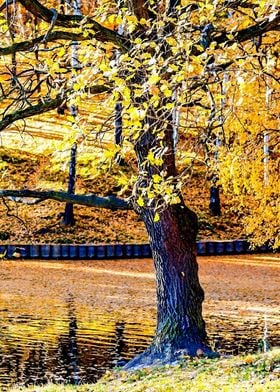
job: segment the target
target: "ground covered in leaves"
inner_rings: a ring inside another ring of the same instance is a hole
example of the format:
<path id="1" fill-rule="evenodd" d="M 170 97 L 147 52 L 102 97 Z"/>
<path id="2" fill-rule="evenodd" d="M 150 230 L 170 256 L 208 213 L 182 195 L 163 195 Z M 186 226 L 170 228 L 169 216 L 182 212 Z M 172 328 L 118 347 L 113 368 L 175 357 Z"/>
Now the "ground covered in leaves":
<path id="1" fill-rule="evenodd" d="M 194 360 L 185 359 L 175 367 L 167 367 L 156 369 L 150 369 L 129 373 L 121 371 L 117 371 L 109 373 L 94 385 L 70 386 L 64 386 L 50 385 L 40 388 L 36 386 L 36 391 L 41 392 L 66 392 L 70 391 L 89 392 L 169 392 L 175 391 L 180 392 L 190 391 L 195 392 L 201 391 L 206 392 L 226 391 L 229 392 L 260 392 L 264 391 L 275 392 L 280 390 L 280 353 L 279 349 L 263 354 L 241 356 L 211 360 L 202 359 Z M 34 387 L 27 389 L 14 389 L 13 392 L 24 391 L 34 391 Z"/>
<path id="2" fill-rule="evenodd" d="M 147 242 L 147 237 L 143 223 L 133 211 L 115 211 L 103 210 L 81 206 L 74 206 L 76 223 L 74 227 L 62 227 L 61 218 L 64 211 L 64 204 L 52 201 L 46 201 L 36 205 L 28 205 L 11 201 L 3 198 L 0 202 L 0 243 L 30 243 L 34 242 L 49 243 L 140 243 Z M 52 163 L 48 158 L 25 152 L 0 148 L 0 189 L 56 189 L 67 190 L 67 172 L 50 173 Z M 195 210 L 199 218 L 199 239 L 233 239 L 242 237 L 242 228 L 239 218 L 233 210 L 233 204 L 231 200 L 222 195 L 222 215 L 218 217 L 213 217 L 209 211 L 209 185 L 203 172 L 196 170 L 184 192 L 188 205 Z M 76 193 L 95 193 L 101 195 L 107 195 L 118 191 L 110 177 L 106 179 L 97 176 L 95 179 L 85 179 L 78 175 Z"/>

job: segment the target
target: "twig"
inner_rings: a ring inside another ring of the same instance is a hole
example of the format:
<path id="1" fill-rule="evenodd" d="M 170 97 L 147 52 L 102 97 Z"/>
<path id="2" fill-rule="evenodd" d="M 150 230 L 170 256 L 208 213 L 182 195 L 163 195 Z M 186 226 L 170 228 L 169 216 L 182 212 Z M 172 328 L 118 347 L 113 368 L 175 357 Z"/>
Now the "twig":
<path id="1" fill-rule="evenodd" d="M 42 41 L 44 43 L 46 43 L 50 34 L 52 31 L 54 27 L 57 20 L 58 14 L 58 13 L 54 8 L 50 8 L 50 10 L 53 14 L 53 17 L 52 18 L 50 27 L 46 33 Z"/>
<path id="2" fill-rule="evenodd" d="M 17 215 L 12 213 L 11 214 L 11 209 L 10 207 L 3 196 L 1 198 L 3 203 L 6 208 L 6 214 L 9 218 L 10 217 L 17 219 L 24 227 L 26 231 L 27 232 L 28 232 L 28 228 L 25 221 Z"/>

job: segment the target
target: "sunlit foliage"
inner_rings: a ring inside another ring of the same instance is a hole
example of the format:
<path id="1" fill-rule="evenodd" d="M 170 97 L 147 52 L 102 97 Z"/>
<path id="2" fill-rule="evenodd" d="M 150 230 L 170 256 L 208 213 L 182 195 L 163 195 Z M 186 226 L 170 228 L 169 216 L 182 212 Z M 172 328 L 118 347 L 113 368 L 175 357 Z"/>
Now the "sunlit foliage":
<path id="1" fill-rule="evenodd" d="M 201 1 L 155 2 L 150 0 L 145 3 L 138 1 L 81 1 L 81 17 L 67 26 L 54 17 L 52 26 L 26 10 L 27 0 L 2 8 L 1 25 L 2 58 L 0 74 L 2 129 L 12 124 L 22 131 L 28 131 L 33 120 L 22 120 L 28 111 L 33 115 L 56 108 L 60 113 L 56 121 L 63 122 L 63 149 L 70 148 L 75 141 L 85 153 L 82 159 L 89 164 L 81 167 L 81 174 L 91 177 L 116 165 L 114 159 L 118 154 L 141 175 L 141 184 L 135 188 L 135 200 L 139 207 L 154 208 L 154 220 L 159 221 L 161 213 L 167 205 L 179 203 L 181 189 L 185 187 L 196 164 L 203 163 L 210 183 L 214 182 L 236 198 L 236 211 L 245 225 L 245 233 L 258 244 L 268 241 L 276 247 L 280 246 L 279 227 L 280 218 L 279 183 L 279 83 L 280 69 L 279 50 L 279 5 L 277 0 L 252 2 L 248 1 Z M 122 149 L 113 143 L 114 107 L 120 101 L 122 105 L 123 131 Z M 60 15 L 74 15 L 73 3 L 66 2 L 42 1 L 43 5 L 56 8 Z M 144 157 L 136 167 L 134 149 L 141 142 L 143 146 Z M 122 170 L 118 186 L 126 186 L 133 182 Z M 167 158 L 176 150 L 176 170 L 171 171 Z M 145 138 L 149 133 L 154 140 L 145 151 Z M 166 137 L 171 128 L 174 134 L 172 147 Z M 63 162 L 59 158 L 51 170 L 58 170 Z M 71 107 L 80 107 L 74 116 Z M 46 126 L 46 132 L 53 131 Z"/>

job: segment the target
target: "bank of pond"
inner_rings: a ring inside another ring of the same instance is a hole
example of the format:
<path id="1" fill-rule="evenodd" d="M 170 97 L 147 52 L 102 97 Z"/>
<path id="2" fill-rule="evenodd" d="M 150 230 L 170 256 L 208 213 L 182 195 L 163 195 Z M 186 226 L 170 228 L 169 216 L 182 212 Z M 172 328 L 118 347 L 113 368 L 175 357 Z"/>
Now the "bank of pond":
<path id="1" fill-rule="evenodd" d="M 87 384 L 75 386 L 71 385 L 58 385 L 50 384 L 43 387 L 15 388 L 11 392 L 35 392 L 73 392 L 71 391 L 83 392 L 183 392 L 189 391 L 194 392 L 202 391 L 207 392 L 278 392 L 280 389 L 280 350 L 277 349 L 263 354 L 253 354 L 228 358 L 212 359 L 186 359 L 175 366 L 167 366 L 156 369 L 145 369 L 127 373 L 121 370 L 118 370 L 107 374 L 95 384 L 91 385 Z"/>

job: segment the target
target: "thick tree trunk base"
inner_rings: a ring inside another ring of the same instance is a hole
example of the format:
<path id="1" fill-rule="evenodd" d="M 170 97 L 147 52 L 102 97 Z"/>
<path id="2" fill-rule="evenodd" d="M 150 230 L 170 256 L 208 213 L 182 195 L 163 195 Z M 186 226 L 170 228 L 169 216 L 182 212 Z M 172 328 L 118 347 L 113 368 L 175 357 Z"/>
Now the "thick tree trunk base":
<path id="1" fill-rule="evenodd" d="M 144 368 L 154 367 L 158 367 L 166 365 L 175 365 L 182 361 L 188 357 L 201 357 L 214 358 L 219 357 L 219 354 L 213 351 L 206 345 L 202 343 L 187 343 L 180 348 L 175 348 L 173 344 L 165 344 L 161 347 L 158 347 L 153 344 L 150 345 L 147 350 L 140 354 L 135 357 L 126 364 L 123 368 L 125 370 L 132 371 Z"/>

